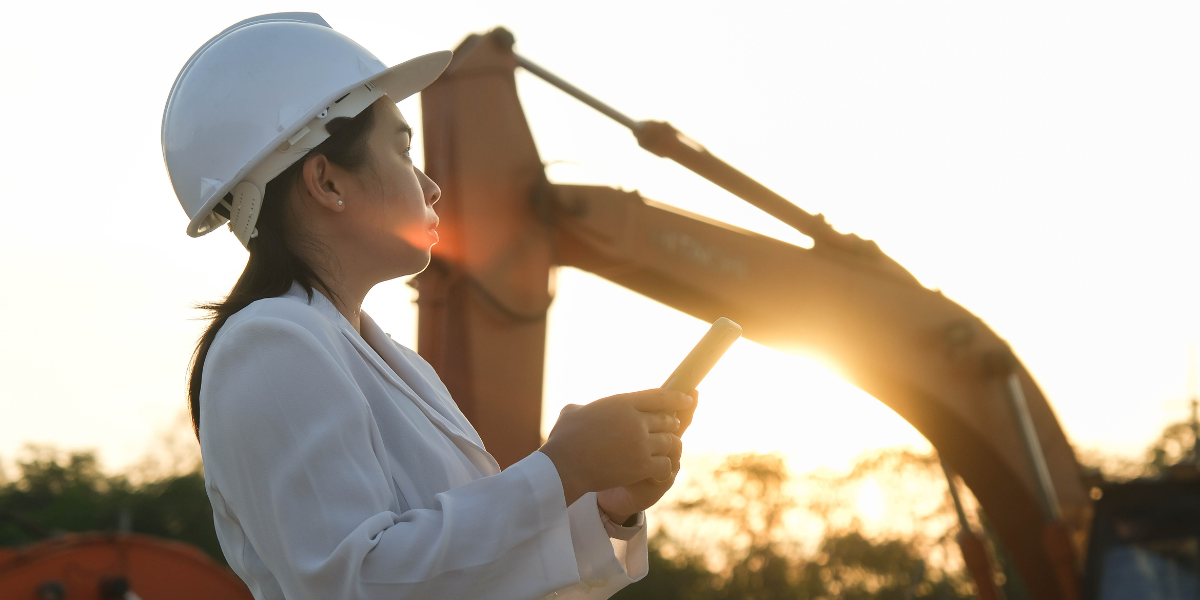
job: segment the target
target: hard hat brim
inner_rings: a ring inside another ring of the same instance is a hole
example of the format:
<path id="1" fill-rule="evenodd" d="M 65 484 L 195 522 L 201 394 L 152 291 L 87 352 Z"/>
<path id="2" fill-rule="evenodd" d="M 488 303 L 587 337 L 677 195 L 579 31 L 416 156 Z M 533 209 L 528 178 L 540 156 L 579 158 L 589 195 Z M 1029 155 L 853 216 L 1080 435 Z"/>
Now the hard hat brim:
<path id="1" fill-rule="evenodd" d="M 227 183 L 206 199 L 204 206 L 189 223 L 187 230 L 189 236 L 198 237 L 208 232 L 201 233 L 200 228 L 208 221 L 213 209 L 228 192 L 268 155 L 302 128 L 327 106 L 357 87 L 369 83 L 377 87 L 397 103 L 417 93 L 438 79 L 449 64 L 453 56 L 452 51 L 444 50 L 416 57 L 364 78 L 360 81 L 332 93 L 289 127 L 285 129 L 271 142 L 264 147 Z"/>

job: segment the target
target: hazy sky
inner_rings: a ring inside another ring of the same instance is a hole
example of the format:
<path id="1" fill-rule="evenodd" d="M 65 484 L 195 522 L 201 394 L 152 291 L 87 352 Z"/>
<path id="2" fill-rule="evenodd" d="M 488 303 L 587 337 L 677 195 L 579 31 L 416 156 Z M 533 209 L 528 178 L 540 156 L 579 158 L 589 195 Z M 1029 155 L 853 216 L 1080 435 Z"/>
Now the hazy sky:
<path id="1" fill-rule="evenodd" d="M 202 325 L 190 305 L 225 294 L 243 267 L 246 253 L 227 231 L 191 240 L 160 157 L 159 132 L 163 104 L 177 71 L 196 48 L 225 27 L 251 15 L 289 10 L 313 10 L 389 64 L 456 44 L 467 34 L 503 24 L 515 32 L 520 52 L 634 117 L 666 120 L 810 212 L 823 212 L 837 228 L 870 238 L 922 280 L 983 318 L 1014 347 L 1044 389 L 1074 444 L 1124 453 L 1138 453 L 1168 423 L 1186 416 L 1187 349 L 1200 338 L 1197 226 L 1200 208 L 1200 8 L 1139 2 L 1006 6 L 951 2 L 728 3 L 398 2 L 239 2 L 116 4 L 23 3 L 5 8 L 10 25 L 0 40 L 5 142 L 0 145 L 7 223 L 0 244 L 5 291 L 0 300 L 0 458 L 9 459 L 27 441 L 98 450 L 110 469 L 135 461 L 183 409 L 186 364 Z M 701 388 L 703 406 L 686 443 L 694 453 L 783 450 L 797 467 L 837 466 L 870 447 L 925 442 L 897 416 L 811 359 L 782 355 L 742 341 Z M 550 318 L 546 405 L 551 418 L 563 404 L 658 385 L 707 325 L 585 274 L 564 269 Z M 801 237 L 683 169 L 640 150 L 627 131 L 522 72 L 517 84 L 551 180 L 637 188 L 644 196 L 792 241 Z M 400 340 L 414 340 L 412 292 L 400 280 L 380 286 L 368 299 L 367 310 Z M 400 104 L 410 122 L 420 123 L 417 100 Z"/>

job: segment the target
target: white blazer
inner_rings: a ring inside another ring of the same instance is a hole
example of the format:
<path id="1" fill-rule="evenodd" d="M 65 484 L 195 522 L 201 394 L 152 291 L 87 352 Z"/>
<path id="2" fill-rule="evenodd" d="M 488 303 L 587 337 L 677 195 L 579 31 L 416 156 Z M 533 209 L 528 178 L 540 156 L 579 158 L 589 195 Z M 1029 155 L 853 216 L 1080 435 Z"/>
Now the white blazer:
<path id="1" fill-rule="evenodd" d="M 589 493 L 567 508 L 558 472 L 548 457 L 538 451 L 501 472 L 431 366 L 413 351 L 394 342 L 364 313 L 359 335 L 327 299 L 315 291 L 312 302 L 297 284 L 285 296 L 257 301 L 232 316 L 216 335 L 205 364 L 200 399 L 200 435 L 206 488 L 213 507 L 216 530 L 224 555 L 258 600 L 470 599 L 606 598 L 647 573 L 645 521 L 627 529 L 603 523 L 594 495 Z"/>

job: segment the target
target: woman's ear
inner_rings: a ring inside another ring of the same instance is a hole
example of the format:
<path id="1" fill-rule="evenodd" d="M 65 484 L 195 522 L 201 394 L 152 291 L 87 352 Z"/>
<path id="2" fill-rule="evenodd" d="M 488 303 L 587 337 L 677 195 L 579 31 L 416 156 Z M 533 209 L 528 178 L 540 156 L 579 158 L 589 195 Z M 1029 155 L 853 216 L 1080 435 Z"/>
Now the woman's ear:
<path id="1" fill-rule="evenodd" d="M 302 170 L 302 177 L 305 189 L 309 195 L 321 206 L 340 213 L 344 208 L 347 185 L 346 178 L 349 174 L 342 169 L 333 164 L 323 155 L 319 154 L 305 161 Z"/>

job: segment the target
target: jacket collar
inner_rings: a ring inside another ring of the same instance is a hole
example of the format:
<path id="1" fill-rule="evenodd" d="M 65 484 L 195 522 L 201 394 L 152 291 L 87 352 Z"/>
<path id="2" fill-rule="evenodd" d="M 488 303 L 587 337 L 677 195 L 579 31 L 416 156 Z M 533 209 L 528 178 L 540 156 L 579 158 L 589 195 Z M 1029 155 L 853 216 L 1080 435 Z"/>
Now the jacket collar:
<path id="1" fill-rule="evenodd" d="M 294 282 L 292 288 L 283 296 L 297 299 L 311 306 L 332 322 L 338 328 L 364 359 L 368 362 L 386 379 L 409 398 L 433 423 L 456 443 L 473 462 L 478 458 L 486 464 L 496 465 L 493 457 L 488 454 L 477 437 L 466 434 L 443 414 L 435 409 L 404 380 L 389 363 L 404 360 L 393 346 L 394 342 L 365 312 L 361 313 L 360 326 L 363 330 L 361 335 L 326 297 L 318 289 L 313 289 L 311 302 L 303 287 Z M 366 341 L 368 337 L 375 341 L 374 346 Z M 471 457 L 478 452 L 481 457 Z"/>
<path id="2" fill-rule="evenodd" d="M 282 296 L 299 300 L 315 309 L 326 318 L 340 328 L 350 328 L 353 332 L 353 327 L 337 309 L 321 292 L 314 288 L 311 300 L 303 287 L 298 282 L 293 282 L 292 287 Z"/>

